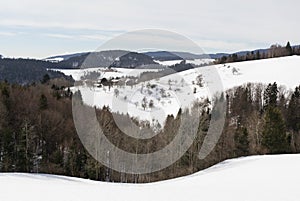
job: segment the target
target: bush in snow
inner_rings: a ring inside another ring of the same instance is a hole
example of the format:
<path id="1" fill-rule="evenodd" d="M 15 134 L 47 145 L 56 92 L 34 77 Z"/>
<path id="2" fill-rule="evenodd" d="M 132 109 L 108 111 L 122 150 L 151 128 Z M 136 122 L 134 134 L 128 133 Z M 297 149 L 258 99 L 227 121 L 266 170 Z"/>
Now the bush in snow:
<path id="1" fill-rule="evenodd" d="M 119 94 L 119 90 L 118 89 L 114 89 L 114 94 L 117 98 Z"/>
<path id="2" fill-rule="evenodd" d="M 233 76 L 234 74 L 238 74 L 238 70 L 234 67 L 233 66 L 232 71 Z"/>
<path id="3" fill-rule="evenodd" d="M 153 108 L 154 106 L 154 101 L 152 100 L 150 100 L 149 104 L 149 108 Z"/>
<path id="4" fill-rule="evenodd" d="M 141 104 L 144 110 L 146 109 L 148 102 L 147 98 L 145 96 L 142 100 L 142 104 Z"/>
<path id="5" fill-rule="evenodd" d="M 197 76 L 196 79 L 196 83 L 199 87 L 203 87 L 203 77 L 201 74 Z"/>
<path id="6" fill-rule="evenodd" d="M 163 98 L 167 97 L 166 94 L 166 93 L 165 89 L 161 88 L 160 91 L 160 93 Z"/>

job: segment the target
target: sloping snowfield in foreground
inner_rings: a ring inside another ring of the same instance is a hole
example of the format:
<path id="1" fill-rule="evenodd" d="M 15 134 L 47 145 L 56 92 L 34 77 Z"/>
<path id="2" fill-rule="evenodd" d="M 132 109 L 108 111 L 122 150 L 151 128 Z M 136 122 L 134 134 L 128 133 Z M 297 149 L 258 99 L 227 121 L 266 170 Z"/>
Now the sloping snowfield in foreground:
<path id="1" fill-rule="evenodd" d="M 206 201 L 300 201 L 299 183 L 300 179 L 300 154 L 297 155 L 252 156 L 225 161 L 212 167 L 189 176 L 179 178 L 165 181 L 147 184 L 123 184 L 99 182 L 82 179 L 60 176 L 36 174 L 0 173 L 0 201 L 91 201 L 95 200 L 112 201 L 199 201 L 203 200 Z"/>

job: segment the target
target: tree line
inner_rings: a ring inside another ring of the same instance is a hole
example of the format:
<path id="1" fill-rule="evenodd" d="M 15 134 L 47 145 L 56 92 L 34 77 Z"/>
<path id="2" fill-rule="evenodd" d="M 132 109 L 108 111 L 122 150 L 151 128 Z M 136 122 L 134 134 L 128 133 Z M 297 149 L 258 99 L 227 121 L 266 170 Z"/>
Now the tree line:
<path id="1" fill-rule="evenodd" d="M 263 50 L 259 50 L 251 51 L 244 53 L 239 53 L 241 54 L 236 53 L 224 56 L 223 56 L 215 61 L 215 64 L 221 64 L 233 62 L 237 62 L 255 60 L 272 58 L 288 56 L 296 55 L 300 55 L 300 46 L 291 46 L 290 42 L 287 42 L 286 46 L 282 46 L 278 44 L 273 44 L 269 49 Z"/>
<path id="2" fill-rule="evenodd" d="M 104 166 L 91 157 L 81 143 L 74 126 L 72 114 L 72 98 L 73 94 L 70 90 L 71 83 L 64 79 L 45 79 L 43 83 L 24 86 L 2 82 L 0 86 L 0 172 L 28 172 L 58 174 L 92 179 L 96 180 L 116 182 L 149 182 L 167 179 L 190 174 L 201 170 L 226 159 L 257 154 L 270 154 L 299 153 L 300 147 L 300 86 L 291 91 L 287 90 L 273 82 L 268 85 L 258 84 L 249 84 L 231 89 L 222 94 L 220 98 L 226 98 L 227 107 L 225 124 L 222 135 L 213 151 L 203 161 L 197 157 L 208 130 L 211 117 L 210 100 L 200 102 L 201 106 L 199 127 L 196 138 L 186 153 L 174 164 L 160 171 L 143 175 L 135 175 L 116 172 Z M 135 139 L 123 133 L 114 122 L 113 114 L 108 107 L 96 109 L 97 117 L 106 137 L 114 144 L 120 148 L 132 153 L 149 153 L 160 149 L 170 143 L 175 136 L 181 122 L 180 117 L 189 111 L 180 110 L 177 116 L 168 116 L 163 127 L 156 136 L 150 139 Z M 132 119 L 137 125 L 150 128 L 150 122 L 140 122 L 136 119 Z M 130 117 L 115 113 L 125 119 Z"/>

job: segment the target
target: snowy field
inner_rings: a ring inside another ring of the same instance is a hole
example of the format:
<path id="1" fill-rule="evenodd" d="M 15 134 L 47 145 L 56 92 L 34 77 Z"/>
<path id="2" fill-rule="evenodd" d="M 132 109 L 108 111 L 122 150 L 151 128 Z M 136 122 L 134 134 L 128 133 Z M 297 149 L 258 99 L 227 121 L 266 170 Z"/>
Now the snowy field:
<path id="1" fill-rule="evenodd" d="M 254 83 L 264 83 L 266 84 L 276 82 L 280 85 L 284 86 L 288 89 L 293 89 L 300 84 L 300 78 L 299 80 L 300 70 L 300 56 L 291 56 L 289 57 L 285 57 L 269 59 L 259 60 L 226 64 L 226 68 L 224 65 L 218 65 L 217 67 L 224 86 L 227 89 L 244 84 L 249 82 Z M 238 71 L 233 74 L 233 68 L 234 68 Z"/>
<path id="2" fill-rule="evenodd" d="M 189 176 L 179 178 L 170 180 L 146 184 L 121 184 L 100 182 L 62 176 L 35 174 L 5 173 L 0 173 L 0 201 L 7 201 L 92 201 L 94 200 L 113 201 L 198 201 L 202 200 L 209 201 L 295 201 L 299 201 L 300 197 L 300 192 L 298 186 L 300 179 L 300 154 L 295 155 L 254 156 L 235 159 L 225 161 L 212 167 Z"/>
<path id="3" fill-rule="evenodd" d="M 196 65 L 202 65 L 211 63 L 215 61 L 214 59 L 195 59 L 193 60 L 186 60 L 186 63 L 188 63 Z M 169 66 L 173 65 L 178 64 L 184 60 L 178 60 L 162 61 L 156 60 L 154 61 L 160 64 L 165 66 Z"/>
<path id="4" fill-rule="evenodd" d="M 52 70 L 61 72 L 68 76 L 72 75 L 73 79 L 77 81 L 81 79 L 81 75 L 82 77 L 85 73 L 92 72 L 97 72 L 101 73 L 101 77 L 105 77 L 107 78 L 114 77 L 131 76 L 139 76 L 141 73 L 146 72 L 156 72 L 160 70 L 158 69 L 135 69 L 117 68 L 113 68 L 114 71 L 108 71 L 108 69 L 103 67 L 99 67 L 97 68 L 77 69 L 52 69 Z"/>
<path id="5" fill-rule="evenodd" d="M 300 56 L 287 57 L 250 61 L 202 67 L 192 69 L 153 80 L 137 84 L 132 87 L 130 86 L 115 87 L 110 88 L 106 87 L 99 88 L 97 87 L 84 85 L 75 87 L 81 91 L 85 103 L 101 108 L 104 106 L 109 106 L 113 112 L 126 113 L 141 120 L 147 120 L 150 122 L 157 122 L 163 125 L 167 115 L 172 114 L 176 117 L 179 108 L 187 108 L 192 106 L 195 101 L 200 101 L 206 98 L 211 98 L 214 92 L 209 86 L 217 83 L 222 84 L 223 90 L 228 89 L 248 83 L 264 83 L 266 84 L 276 82 L 280 85 L 284 86 L 288 89 L 293 89 L 300 84 Z M 136 69 L 116 69 L 115 72 L 106 72 L 102 67 L 82 70 L 60 70 L 67 75 L 72 75 L 75 80 L 79 80 L 84 73 L 96 71 L 101 73 L 99 79 L 104 77 L 106 78 L 128 76 L 139 76 L 142 72 L 149 71 L 156 71 L 158 70 Z M 197 76 L 203 75 L 203 85 L 201 88 L 197 83 Z M 143 100 L 146 96 L 145 104 L 148 106 L 143 108 Z M 148 107 L 150 101 L 153 103 L 153 107 Z M 165 64 L 169 63 L 166 60 Z"/>

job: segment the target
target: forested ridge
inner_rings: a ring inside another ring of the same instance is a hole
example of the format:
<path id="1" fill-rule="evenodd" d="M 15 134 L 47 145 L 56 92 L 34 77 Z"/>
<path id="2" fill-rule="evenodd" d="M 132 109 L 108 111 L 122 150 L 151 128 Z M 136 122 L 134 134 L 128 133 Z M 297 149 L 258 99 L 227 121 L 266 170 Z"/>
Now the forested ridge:
<path id="1" fill-rule="evenodd" d="M 48 70 L 48 68 L 55 68 L 56 64 L 49 62 L 40 60 L 30 59 L 15 59 L 5 58 L 1 59 L 0 57 L 0 81 L 7 81 L 7 82 L 16 84 L 25 85 L 41 82 L 46 74 L 47 76 L 48 74 L 49 78 L 64 78 L 70 80 L 68 81 L 72 81 L 74 79 L 71 77 L 67 76 L 60 72 L 56 71 Z"/>
<path id="2" fill-rule="evenodd" d="M 24 86 L 2 82 L 0 86 L 0 172 L 28 172 L 58 174 L 115 182 L 148 182 L 172 178 L 193 173 L 229 158 L 259 154 L 299 153 L 300 149 L 300 86 L 292 91 L 288 91 L 274 83 L 268 85 L 256 84 L 249 84 L 229 90 L 219 98 L 226 98 L 227 106 L 225 126 L 222 135 L 215 148 L 206 159 L 200 160 L 198 156 L 204 138 L 207 134 L 211 112 L 208 106 L 209 101 L 202 103 L 203 109 L 201 115 L 197 137 L 192 145 L 184 155 L 173 165 L 158 172 L 142 175 L 134 175 L 119 173 L 109 169 L 96 161 L 87 153 L 80 141 L 75 129 L 72 117 L 72 94 L 69 88 L 73 84 L 66 80 L 62 78 L 47 80 L 41 84 L 40 83 Z M 122 133 L 115 124 L 109 108 L 103 108 L 96 111 L 100 125 L 111 142 L 124 150 L 135 153 L 153 152 L 162 148 L 172 140 L 180 123 L 180 117 L 184 111 L 180 110 L 176 118 L 169 116 L 164 127 L 160 133 L 152 139 L 144 140 L 134 140 Z"/>

